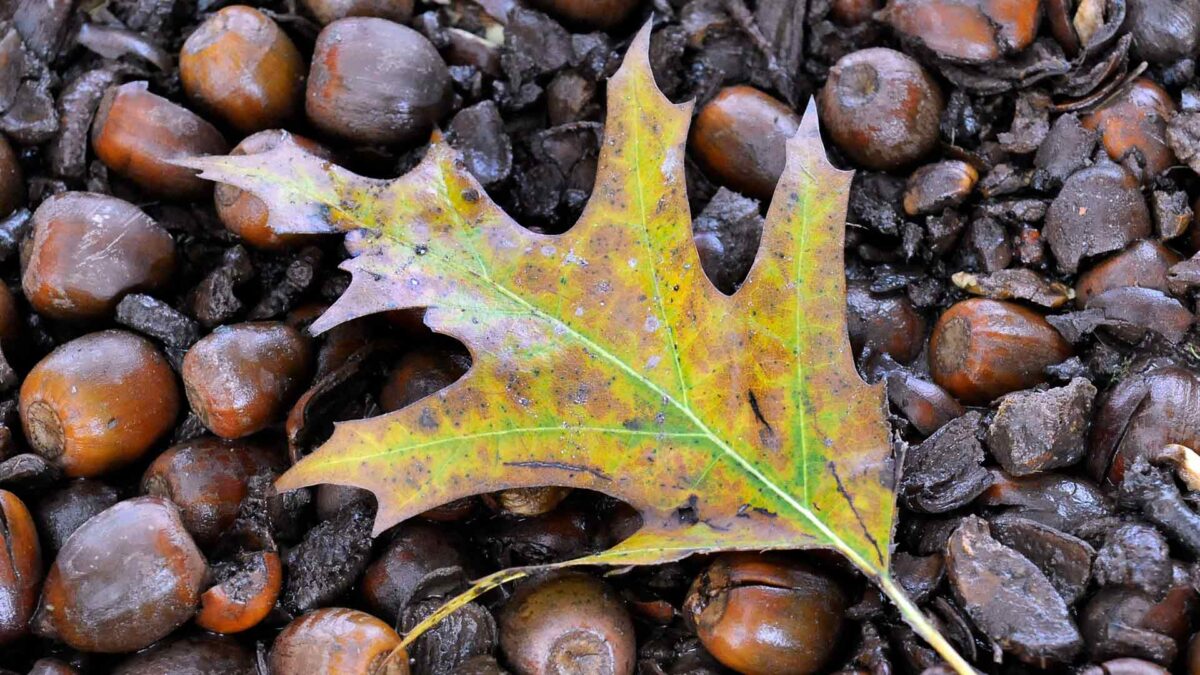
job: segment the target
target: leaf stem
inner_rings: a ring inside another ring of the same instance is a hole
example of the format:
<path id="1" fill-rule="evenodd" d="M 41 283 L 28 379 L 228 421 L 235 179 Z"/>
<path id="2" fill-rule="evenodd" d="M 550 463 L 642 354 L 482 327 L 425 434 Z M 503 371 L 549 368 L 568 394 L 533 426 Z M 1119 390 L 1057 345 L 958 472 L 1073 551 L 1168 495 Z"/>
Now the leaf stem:
<path id="1" fill-rule="evenodd" d="M 890 576 L 883 575 L 874 580 L 880 588 L 896 606 L 905 620 L 913 630 L 925 640 L 958 675 L 976 675 L 977 671 L 966 661 L 936 628 L 909 597 L 906 592 L 895 583 Z"/>
<path id="2" fill-rule="evenodd" d="M 897 608 L 909 626 L 929 644 L 958 675 L 977 675 L 977 671 L 962 657 L 891 577 L 885 574 L 870 574 L 873 580 Z M 502 585 L 528 576 L 531 571 L 527 568 L 504 570 L 479 579 L 467 590 L 446 602 L 443 606 L 415 626 L 405 634 L 401 642 L 376 669 L 376 673 L 386 673 L 386 666 L 396 658 L 407 658 L 407 649 L 423 634 L 467 603 Z"/>

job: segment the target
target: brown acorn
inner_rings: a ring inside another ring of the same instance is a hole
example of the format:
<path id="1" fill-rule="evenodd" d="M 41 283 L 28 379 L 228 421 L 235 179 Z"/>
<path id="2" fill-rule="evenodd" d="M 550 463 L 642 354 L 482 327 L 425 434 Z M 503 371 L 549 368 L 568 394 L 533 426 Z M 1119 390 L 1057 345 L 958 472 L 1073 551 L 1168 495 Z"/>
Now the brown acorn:
<path id="1" fill-rule="evenodd" d="M 274 608 L 282 588 L 283 578 L 282 564 L 278 553 L 273 551 L 261 551 L 242 555 L 245 567 L 229 578 L 205 591 L 200 598 L 200 608 L 195 618 L 196 625 L 215 633 L 230 634 L 245 631 L 259 624 Z"/>
<path id="2" fill-rule="evenodd" d="M 59 346 L 34 367 L 23 382 L 19 398 L 19 411 L 27 439 L 36 451 L 60 467 L 68 477 L 95 477 L 136 460 L 173 427 L 179 410 L 180 398 L 175 375 L 165 358 L 148 340 L 128 332 L 111 330 L 86 335 Z"/>
<path id="3" fill-rule="evenodd" d="M 903 296 L 878 296 L 870 292 L 868 283 L 853 281 L 847 284 L 847 327 L 852 349 L 860 355 L 865 347 L 876 353 L 887 353 L 898 361 L 908 363 L 918 356 L 923 345 L 927 327 L 926 321 L 916 310 L 909 299 Z"/>
<path id="4" fill-rule="evenodd" d="M 1143 183 L 1149 181 L 1178 162 L 1167 140 L 1166 122 L 1177 110 L 1174 102 L 1166 91 L 1149 79 L 1138 78 L 1118 96 L 1111 99 L 1098 109 L 1082 119 L 1084 128 L 1096 130 L 1101 134 L 1101 141 L 1109 157 L 1115 162 L 1122 163 L 1134 153 L 1143 170 Z"/>
<path id="5" fill-rule="evenodd" d="M 911 216 L 939 213 L 947 207 L 960 205 L 970 194 L 979 178 L 978 172 L 972 165 L 959 160 L 947 160 L 920 167 L 909 177 L 903 199 L 903 206 L 905 213 Z"/>
<path id="6" fill-rule="evenodd" d="M 723 89 L 700 109 L 693 124 L 689 139 L 689 148 L 702 165 L 720 182 L 739 192 L 763 200 L 770 200 L 784 167 L 786 142 L 794 135 L 800 124 L 800 117 L 785 104 L 754 88 L 741 85 Z"/>
<path id="7" fill-rule="evenodd" d="M 1120 252 L 1102 260 L 1079 275 L 1075 285 L 1076 303 L 1080 308 L 1085 307 L 1091 298 L 1113 288 L 1132 286 L 1168 292 L 1168 269 L 1182 260 L 1181 256 L 1157 241 L 1149 240 L 1139 240 Z"/>
<path id="8" fill-rule="evenodd" d="M 565 672 L 597 672 L 615 675 L 629 675 L 633 672 L 636 649 L 632 622 L 624 603 L 612 588 L 592 575 L 576 571 L 558 571 L 524 582 L 503 607 L 499 616 L 500 646 L 507 660 L 518 675 L 548 675 Z"/>
<path id="9" fill-rule="evenodd" d="M 164 498 L 142 497 L 119 503 L 88 521 L 76 531 L 59 553 L 46 578 L 42 598 L 33 623 L 35 632 L 42 637 L 57 639 L 77 650 L 110 653 L 131 652 L 145 647 L 173 631 L 192 616 L 198 600 L 206 569 L 205 560 L 187 533 L 174 506 Z"/>
<path id="10" fill-rule="evenodd" d="M 217 213 L 225 227 L 250 245 L 260 249 L 275 250 L 311 243 L 320 236 L 311 234 L 277 233 L 268 226 L 269 216 L 268 207 L 259 197 L 230 184 L 218 183 L 213 190 Z M 288 134 L 280 130 L 264 130 L 246 137 L 231 151 L 230 155 L 237 156 L 266 152 L 275 148 L 288 137 L 302 149 L 322 159 L 331 160 L 333 155 L 326 147 L 302 136 Z"/>
<path id="11" fill-rule="evenodd" d="M 91 319 L 109 316 L 123 296 L 130 292 L 152 290 L 164 285 L 173 273 L 176 259 L 174 241 L 167 231 L 134 205 L 114 197 L 88 192 L 66 192 L 51 197 L 42 203 L 33 215 L 33 239 L 22 278 L 25 296 L 39 314 L 60 319 Z"/>
<path id="12" fill-rule="evenodd" d="M 412 17 L 414 0 L 302 0 L 303 5 L 324 25 L 349 17 L 373 17 L 385 19 L 406 25 Z"/>
<path id="13" fill-rule="evenodd" d="M 22 501 L 14 494 L 5 490 L 0 490 L 0 645 L 10 642 L 26 634 L 29 621 L 35 609 L 42 576 L 42 560 L 38 534 L 32 517 Z"/>
<path id="14" fill-rule="evenodd" d="M 269 17 L 257 10 L 241 4 L 223 8 L 210 16 L 188 37 L 180 53 L 179 74 L 185 93 L 202 108 L 221 118 L 243 133 L 250 133 L 279 125 L 293 117 L 300 105 L 304 87 L 305 65 L 300 53 L 289 37 Z"/>
<path id="15" fill-rule="evenodd" d="M 684 615 L 708 651 L 727 667 L 748 675 L 806 675 L 822 671 L 837 647 L 847 605 L 845 594 L 833 580 L 808 566 L 778 554 L 735 553 L 721 556 L 693 582 L 684 605 Z"/>
<path id="16" fill-rule="evenodd" d="M 393 658 L 388 658 L 400 644 L 400 638 L 389 625 L 365 612 L 342 608 L 323 608 L 308 613 L 289 623 L 276 638 L 269 655 L 270 673 L 321 673 L 325 675 L 359 675 L 365 673 L 376 675 L 408 675 L 407 658 L 402 652 Z"/>
<path id="17" fill-rule="evenodd" d="M 170 160 L 203 155 L 225 155 L 229 149 L 226 141 L 215 127 L 185 108 L 149 92 L 147 82 L 132 82 L 110 88 L 102 100 L 93 122 L 91 137 L 92 146 L 97 156 L 110 170 L 132 181 L 149 193 L 164 197 L 183 200 L 200 199 L 209 193 L 210 183 L 202 179 L 191 169 L 172 164 Z"/>
<path id="18" fill-rule="evenodd" d="M 634 10 L 641 4 L 643 0 L 532 0 L 531 4 L 569 24 L 580 28 L 589 30 L 613 28 L 629 18 Z"/>
<path id="19" fill-rule="evenodd" d="M 294 397 L 302 391 L 311 368 L 311 348 L 309 339 L 290 326 L 275 322 L 251 322 L 220 327 L 194 345 L 184 357 L 182 372 L 187 398 L 193 411 L 210 431 L 223 438 L 236 439 L 255 433 L 282 419 Z"/>
<path id="20" fill-rule="evenodd" d="M 237 515 L 239 506 L 248 493 L 250 479 L 262 475 L 272 476 L 282 468 L 280 460 L 261 448 L 249 444 L 208 437 L 202 437 L 171 447 L 156 458 L 147 469 L 142 479 L 142 493 L 168 498 L 179 507 L 181 518 L 192 537 L 202 546 L 214 544 L 222 533 L 232 525 Z"/>
<path id="21" fill-rule="evenodd" d="M 1033 386 L 1046 380 L 1045 368 L 1063 361 L 1071 355 L 1071 347 L 1055 329 L 1038 313 L 1015 303 L 976 298 L 958 302 L 945 311 L 935 325 L 930 340 L 930 369 L 935 382 L 967 404 L 984 404 L 1003 394 Z"/>
<path id="22" fill-rule="evenodd" d="M 887 23 L 900 34 L 916 40 L 942 57 L 966 62 L 990 62 L 1021 51 L 1030 45 L 1036 36 L 1041 17 L 1040 0 L 891 0 L 877 18 Z"/>
<path id="23" fill-rule="evenodd" d="M 197 635 L 188 637 L 164 640 L 126 659 L 111 671 L 110 675 L 256 675 L 262 672 L 257 669 L 254 656 L 250 650 L 231 639 L 212 635 Z"/>
<path id="24" fill-rule="evenodd" d="M 944 106 L 942 94 L 937 84 L 921 65 L 905 54 L 886 48 L 871 48 L 850 53 L 842 58 L 831 68 L 825 85 L 818 96 L 821 118 L 829 135 L 840 150 L 857 163 L 874 170 L 893 170 L 919 160 L 933 150 L 938 141 L 940 117 Z"/>
<path id="25" fill-rule="evenodd" d="M 368 144 L 390 144 L 423 141 L 437 122 L 449 111 L 452 95 L 449 71 L 434 46 L 421 34 L 403 25 L 376 18 L 346 18 L 330 24 L 318 35 L 306 90 L 306 111 L 311 122 L 321 130 L 353 142 Z"/>

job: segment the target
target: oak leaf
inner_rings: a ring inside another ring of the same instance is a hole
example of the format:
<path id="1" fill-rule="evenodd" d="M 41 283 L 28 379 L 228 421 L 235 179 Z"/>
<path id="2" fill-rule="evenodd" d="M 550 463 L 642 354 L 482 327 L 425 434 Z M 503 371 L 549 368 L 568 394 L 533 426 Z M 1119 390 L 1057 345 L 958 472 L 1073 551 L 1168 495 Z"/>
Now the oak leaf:
<path id="1" fill-rule="evenodd" d="M 363 315 L 426 306 L 425 323 L 462 341 L 474 359 L 469 373 L 448 388 L 385 416 L 339 424 L 329 441 L 278 479 L 281 491 L 328 482 L 368 488 L 379 497 L 376 533 L 435 506 L 470 495 L 514 487 L 556 485 L 600 491 L 626 501 L 642 514 L 643 528 L 614 547 L 571 564 L 637 565 L 659 563 L 702 552 L 823 547 L 838 550 L 884 589 L 923 636 L 949 650 L 892 581 L 888 569 L 895 510 L 895 474 L 882 385 L 867 386 L 856 373 L 846 331 L 843 256 L 844 220 L 851 175 L 826 161 L 813 105 L 787 148 L 788 159 L 765 223 L 759 253 L 742 287 L 728 297 L 705 277 L 692 237 L 684 173 L 684 151 L 692 105 L 670 103 L 655 85 L 648 60 L 649 27 L 635 38 L 624 63 L 608 84 L 606 124 L 594 192 L 576 226 L 560 236 L 534 233 L 511 220 L 485 193 L 447 144 L 436 139 L 418 167 L 393 182 L 359 177 L 288 142 L 264 154 L 186 160 L 206 177 L 252 191 L 269 205 L 271 227 L 280 233 L 345 232 L 353 283 L 312 329 L 318 332 Z"/>

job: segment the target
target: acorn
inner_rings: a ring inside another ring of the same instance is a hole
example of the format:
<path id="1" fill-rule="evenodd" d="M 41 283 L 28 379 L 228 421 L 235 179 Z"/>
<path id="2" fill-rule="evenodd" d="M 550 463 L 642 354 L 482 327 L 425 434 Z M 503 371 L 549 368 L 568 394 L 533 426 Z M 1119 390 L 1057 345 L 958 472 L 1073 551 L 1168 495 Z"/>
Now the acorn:
<path id="1" fill-rule="evenodd" d="M 108 653 L 132 652 L 143 648 L 166 636 L 193 616 L 206 570 L 205 560 L 184 528 L 175 507 L 164 498 L 142 497 L 121 502 L 88 521 L 65 543 L 46 577 L 41 602 L 33 621 L 34 631 L 41 637 L 56 639 L 77 650 Z"/>
<path id="2" fill-rule="evenodd" d="M 531 4 L 539 9 L 548 13 L 568 24 L 586 30 L 604 30 L 618 26 L 631 16 L 634 10 L 641 4 L 641 0 L 532 0 Z"/>
<path id="3" fill-rule="evenodd" d="M 61 345 L 44 358 L 30 372 L 20 388 L 19 411 L 26 437 L 33 449 L 61 468 L 69 477 L 93 477 L 123 466 L 138 459 L 173 427 L 179 411 L 180 397 L 175 375 L 165 358 L 147 339 L 124 331 L 110 330 L 89 334 Z"/>
<path id="4" fill-rule="evenodd" d="M 95 479 L 76 479 L 42 496 L 34 507 L 35 520 L 48 554 L 56 554 L 75 530 L 94 516 L 119 502 L 118 490 Z"/>
<path id="5" fill-rule="evenodd" d="M 130 180 L 150 194 L 180 200 L 194 200 L 202 198 L 210 192 L 210 182 L 200 179 L 194 170 L 172 164 L 170 160 L 203 155 L 225 155 L 229 148 L 224 138 L 215 127 L 185 108 L 150 92 L 145 81 L 111 87 L 104 95 L 92 124 L 91 143 L 97 157 L 112 171 Z"/>
<path id="6" fill-rule="evenodd" d="M 843 57 L 831 68 L 825 85 L 818 96 L 820 115 L 827 131 L 838 148 L 856 163 L 874 170 L 894 170 L 917 161 L 934 149 L 938 142 L 940 118 L 944 105 L 941 91 L 927 71 L 913 59 L 897 51 L 885 48 L 871 48 L 853 52 Z"/>
<path id="7" fill-rule="evenodd" d="M 919 167 L 908 179 L 903 199 L 903 207 L 906 214 L 912 216 L 939 213 L 948 207 L 958 206 L 970 195 L 979 177 L 978 171 L 971 165 L 959 160 L 947 160 Z"/>
<path id="8" fill-rule="evenodd" d="M 452 384 L 465 374 L 471 366 L 469 355 L 442 345 L 429 345 L 404 354 L 389 373 L 379 394 L 379 402 L 383 412 L 392 412 L 434 393 Z"/>
<path id="9" fill-rule="evenodd" d="M 1200 0 L 1126 0 L 1126 16 L 1122 27 L 1132 36 L 1133 50 L 1141 58 L 1156 64 L 1168 65 L 1185 58 L 1194 58 L 1200 49 Z"/>
<path id="10" fill-rule="evenodd" d="M 1081 261 L 1090 257 L 1119 250 L 1136 240 L 1150 236 L 1152 226 L 1151 215 L 1136 178 L 1123 167 L 1106 160 L 1076 171 L 1067 179 L 1047 210 L 1043 234 L 1061 271 L 1074 274 Z M 1096 199 L 1096 195 L 1104 195 L 1105 199 Z"/>
<path id="11" fill-rule="evenodd" d="M 202 546 L 212 545 L 233 524 L 242 501 L 249 494 L 249 481 L 256 476 L 273 476 L 282 468 L 280 460 L 261 448 L 242 442 L 237 442 L 208 437 L 202 437 L 173 446 L 157 457 L 144 472 L 141 485 L 143 493 L 167 498 L 179 507 L 181 519 L 191 535 Z"/>
<path id="12" fill-rule="evenodd" d="M 832 0 L 830 7 L 830 18 L 837 24 L 850 27 L 859 25 L 872 20 L 874 15 L 882 6 L 882 0 Z"/>
<path id="13" fill-rule="evenodd" d="M 549 675 L 566 672 L 592 672 L 629 675 L 633 672 L 636 653 L 633 625 L 629 613 L 619 595 L 604 582 L 589 574 L 576 571 L 557 571 L 524 582 L 502 608 L 499 616 L 500 646 L 509 664 L 518 675 Z"/>
<path id="14" fill-rule="evenodd" d="M 359 675 L 365 673 L 376 675 L 408 675 L 407 658 L 402 652 L 389 659 L 390 654 L 400 645 L 400 637 L 389 625 L 365 612 L 342 608 L 324 608 L 307 613 L 288 624 L 273 642 L 268 660 L 271 673 L 321 673 L 325 675 Z"/>
<path id="15" fill-rule="evenodd" d="M 1108 100 L 1104 105 L 1080 120 L 1085 128 L 1099 131 L 1101 141 L 1108 155 L 1114 162 L 1123 163 L 1132 155 L 1142 168 L 1142 181 L 1148 182 L 1178 162 L 1167 140 L 1166 121 L 1175 114 L 1176 107 L 1170 96 L 1163 88 L 1146 78 L 1138 78 L 1120 94 Z"/>
<path id="16" fill-rule="evenodd" d="M 196 625 L 209 631 L 225 634 L 242 632 L 259 624 L 273 609 L 282 589 L 283 579 L 282 563 L 279 554 L 272 550 L 242 554 L 240 558 L 244 566 L 230 577 L 205 591 L 200 598 L 200 608 L 195 618 Z"/>
<path id="17" fill-rule="evenodd" d="M 25 203 L 26 195 L 26 190 L 24 178 L 17 155 L 4 135 L 0 132 L 0 218 L 5 218 Z"/>
<path id="18" fill-rule="evenodd" d="M 1046 380 L 1045 369 L 1068 358 L 1073 351 L 1065 339 L 1037 312 L 1015 303 L 977 298 L 957 302 L 944 312 L 935 325 L 930 338 L 930 370 L 935 382 L 963 402 L 970 404 L 985 404 L 1006 393 L 1031 387 Z"/>
<path id="19" fill-rule="evenodd" d="M 349 17 L 373 17 L 385 19 L 399 23 L 407 24 L 412 17 L 414 0 L 302 0 L 302 4 L 309 10 L 320 23 L 324 25 Z"/>
<path id="20" fill-rule="evenodd" d="M 377 615 L 394 623 L 403 609 L 431 574 L 446 568 L 465 568 L 465 559 L 444 527 L 416 520 L 397 525 L 385 549 L 368 567 L 361 580 L 361 593 L 369 608 Z"/>
<path id="21" fill-rule="evenodd" d="M 927 327 L 926 321 L 916 310 L 909 299 L 903 296 L 879 296 L 870 292 L 868 283 L 853 281 L 847 284 L 847 328 L 851 345 L 856 354 L 860 355 L 866 347 L 877 353 L 886 353 L 901 363 L 909 363 L 918 356 L 923 346 Z"/>
<path id="22" fill-rule="evenodd" d="M 218 182 L 214 189 L 214 199 L 218 216 L 225 227 L 253 247 L 268 250 L 277 250 L 307 244 L 319 239 L 321 235 L 292 233 L 277 233 L 268 226 L 269 214 L 268 207 L 258 196 L 229 184 Z M 236 156 L 263 153 L 274 149 L 288 137 L 305 151 L 323 159 L 332 160 L 332 153 L 328 148 L 307 138 L 278 130 L 265 130 L 251 135 L 242 140 L 229 154 Z"/>
<path id="23" fill-rule="evenodd" d="M 231 639 L 212 635 L 196 635 L 188 637 L 165 640 L 128 658 L 111 671 L 111 675 L 253 675 L 258 673 L 253 655 L 250 650 Z"/>
<path id="24" fill-rule="evenodd" d="M 433 127 L 449 110 L 453 96 L 448 68 L 435 48 L 423 35 L 405 26 L 378 18 L 346 18 L 330 24 L 318 35 L 307 85 L 306 108 L 310 121 L 322 131 L 356 143 L 371 144 L 395 144 L 426 140 Z"/>
<path id="25" fill-rule="evenodd" d="M 302 99 L 305 75 L 303 58 L 290 38 L 268 17 L 256 9 L 242 5 L 234 5 L 221 9 L 207 18 L 186 40 L 180 54 L 179 67 L 180 79 L 186 94 L 200 106 L 245 134 L 280 125 L 294 116 Z"/>
<path id="26" fill-rule="evenodd" d="M 27 626 L 36 606 L 42 575 L 42 560 L 38 534 L 32 516 L 22 501 L 14 494 L 5 490 L 0 490 L 0 645 L 10 642 L 27 634 Z"/>
<path id="27" fill-rule="evenodd" d="M 752 87 L 740 85 L 723 89 L 699 110 L 690 132 L 689 147 L 695 157 L 718 181 L 739 192 L 763 200 L 770 200 L 786 162 L 786 142 L 795 134 L 801 120 L 787 105 Z"/>
<path id="28" fill-rule="evenodd" d="M 1078 276 L 1075 287 L 1076 304 L 1083 309 L 1092 297 L 1111 289 L 1130 286 L 1146 288 L 1168 292 L 1168 269 L 1182 261 L 1182 257 L 1159 242 L 1152 240 L 1138 240 L 1123 250 L 1100 261 Z"/>
<path id="29" fill-rule="evenodd" d="M 734 553 L 720 556 L 693 583 L 683 607 L 684 615 L 706 649 L 725 666 L 747 675 L 806 675 L 823 671 L 838 646 L 848 602 L 844 593 L 833 579 L 804 564 L 779 554 Z"/>
<path id="30" fill-rule="evenodd" d="M 174 241 L 168 232 L 133 204 L 110 196 L 87 192 L 67 192 L 52 196 L 39 206 L 32 219 L 32 243 L 21 280 L 25 295 L 36 311 L 51 318 L 76 320 L 104 318 L 111 315 L 117 304 L 127 293 L 154 290 L 166 284 L 172 276 L 176 260 Z"/>
<path id="31" fill-rule="evenodd" d="M 309 339 L 290 326 L 276 322 L 251 322 L 220 327 L 194 345 L 183 358 L 182 373 L 186 394 L 192 410 L 208 429 L 221 438 L 234 439 L 250 435 L 282 419 L 293 400 L 303 389 L 311 367 L 311 348 Z"/>
<path id="32" fill-rule="evenodd" d="M 1200 448 L 1200 376 L 1190 369 L 1166 360 L 1142 360 L 1129 365 L 1121 379 L 1099 399 L 1090 431 L 1087 467 L 1093 479 L 1112 485 L 1120 485 L 1127 469 L 1141 457 L 1153 457 L 1168 445 L 1176 444 L 1191 448 Z"/>
<path id="33" fill-rule="evenodd" d="M 1036 36 L 1041 17 L 1040 0 L 891 0 L 876 18 L 887 23 L 902 36 L 915 40 L 944 58 L 975 63 L 992 62 L 1021 51 L 1031 44 Z"/>

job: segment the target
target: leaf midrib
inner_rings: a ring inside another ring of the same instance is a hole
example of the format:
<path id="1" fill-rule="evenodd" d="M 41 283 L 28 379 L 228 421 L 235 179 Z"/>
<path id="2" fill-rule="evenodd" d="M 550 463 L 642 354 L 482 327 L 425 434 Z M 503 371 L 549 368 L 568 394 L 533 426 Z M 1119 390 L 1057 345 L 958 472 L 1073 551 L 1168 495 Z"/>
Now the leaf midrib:
<path id="1" fill-rule="evenodd" d="M 669 403 L 685 416 L 694 426 L 698 437 L 705 438 L 751 478 L 757 481 L 811 525 L 814 531 L 863 570 L 884 576 L 888 573 L 867 560 L 835 532 L 810 509 L 765 474 L 723 438 L 714 432 L 692 409 L 601 345 L 569 324 L 537 307 L 490 276 L 463 265 L 447 255 L 430 247 L 425 255 L 435 255 L 442 263 L 475 277 L 493 288 L 501 295 L 548 324 L 562 328 L 562 334 L 573 336 L 584 346 L 619 368 L 637 382 Z M 462 228 L 468 227 L 448 196 L 449 185 L 444 173 L 444 167 L 439 163 L 437 191 Z M 399 245 L 414 248 L 416 244 L 403 238 L 392 228 L 380 227 L 379 232 Z M 323 199 L 313 199 L 328 208 L 343 213 L 350 220 L 362 223 L 339 205 Z M 540 426 L 506 430 L 512 434 L 527 431 L 536 433 Z M 653 251 L 648 248 L 648 242 L 643 241 L 650 264 L 654 266 Z M 660 316 L 664 326 L 672 331 L 671 323 L 663 311 Z M 804 463 L 803 488 L 807 492 L 807 462 Z M 804 406 L 796 406 L 803 426 Z M 646 229 L 644 206 L 640 225 Z M 391 451 L 396 452 L 410 450 L 411 445 Z M 472 255 L 479 260 L 477 251 L 472 251 Z M 661 304 L 661 297 L 656 290 L 656 297 Z M 571 431 L 568 426 L 557 431 Z M 361 461 L 362 457 L 356 457 L 353 461 Z M 382 453 L 378 457 L 393 453 Z"/>

